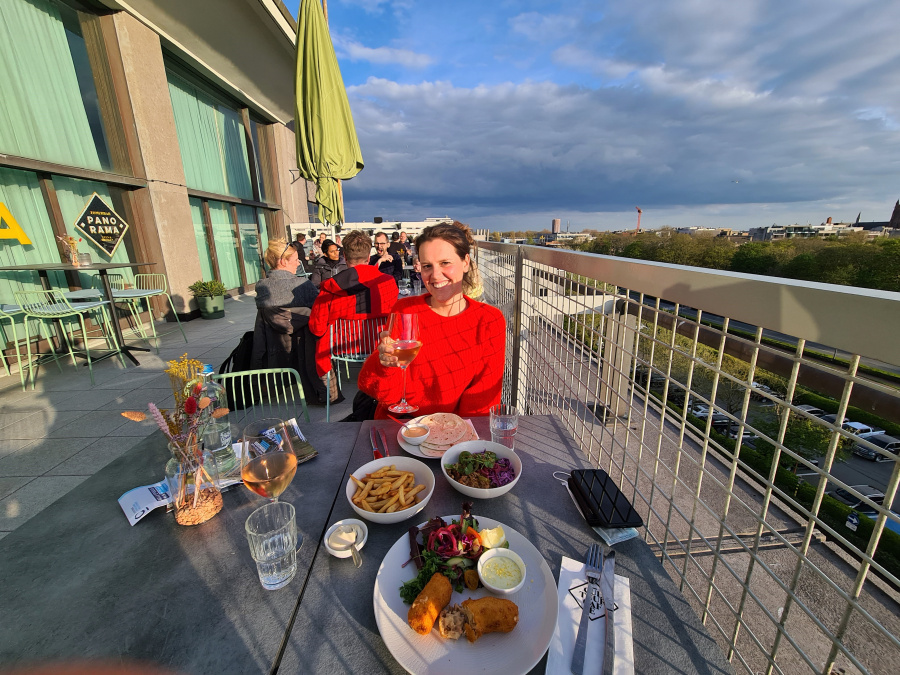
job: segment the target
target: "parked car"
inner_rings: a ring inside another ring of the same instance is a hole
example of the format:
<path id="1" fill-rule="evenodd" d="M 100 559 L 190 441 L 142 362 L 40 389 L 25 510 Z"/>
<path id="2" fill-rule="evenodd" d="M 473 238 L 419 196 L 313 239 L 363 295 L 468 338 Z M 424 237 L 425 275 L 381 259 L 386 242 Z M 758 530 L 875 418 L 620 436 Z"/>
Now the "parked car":
<path id="1" fill-rule="evenodd" d="M 825 411 L 814 406 L 806 404 L 796 406 L 797 410 L 805 412 L 810 415 L 814 417 L 821 417 L 825 415 Z"/>
<path id="2" fill-rule="evenodd" d="M 877 429 L 868 425 L 856 422 L 845 422 L 842 426 L 843 429 L 857 436 L 870 435 L 876 435 L 884 432 L 884 429 Z"/>
<path id="3" fill-rule="evenodd" d="M 900 454 L 900 439 L 884 434 L 877 434 L 879 435 L 868 436 L 865 440 L 869 443 L 886 452 L 896 455 Z M 853 454 L 875 461 L 891 461 L 892 458 L 860 443 L 856 443 L 852 449 Z"/>
<path id="4" fill-rule="evenodd" d="M 853 492 L 842 488 L 838 488 L 831 494 L 834 498 L 852 508 L 862 513 L 875 513 L 874 509 Z M 885 497 L 884 493 L 877 489 L 869 485 L 854 485 L 851 489 L 875 503 L 882 506 Z"/>
<path id="5" fill-rule="evenodd" d="M 742 438 L 742 442 L 747 443 L 751 442 L 755 443 L 759 438 L 759 436 L 745 430 L 745 432 Z M 737 440 L 739 429 L 733 429 L 726 435 L 733 440 Z"/>
<path id="6" fill-rule="evenodd" d="M 751 385 L 751 399 L 759 400 L 769 404 L 774 404 L 771 399 L 762 394 L 766 394 L 772 397 L 780 399 L 780 395 L 774 390 L 762 383 L 752 382 Z"/>
<path id="7" fill-rule="evenodd" d="M 896 519 L 900 519 L 900 513 L 893 511 L 889 512 L 894 516 L 894 518 L 888 517 L 886 518 L 885 527 L 886 530 L 890 530 L 900 535 L 900 522 Z M 874 521 L 875 519 L 874 514 L 862 514 Z"/>
<path id="8" fill-rule="evenodd" d="M 702 404 L 698 404 L 690 408 L 689 412 L 693 415 L 702 419 L 704 419 L 710 414 L 710 410 L 708 406 Z"/>
<path id="9" fill-rule="evenodd" d="M 836 419 L 837 421 L 837 414 L 829 414 L 823 415 L 820 419 L 828 423 L 833 425 L 837 424 Z M 849 422 L 849 418 L 844 417 L 841 423 L 842 424 Z"/>

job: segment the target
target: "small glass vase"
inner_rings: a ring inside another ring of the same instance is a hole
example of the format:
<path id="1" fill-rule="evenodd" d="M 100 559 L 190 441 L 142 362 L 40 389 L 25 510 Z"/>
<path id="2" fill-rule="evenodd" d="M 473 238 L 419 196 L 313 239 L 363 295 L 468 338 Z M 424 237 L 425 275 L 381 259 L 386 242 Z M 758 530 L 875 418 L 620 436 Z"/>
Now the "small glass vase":
<path id="1" fill-rule="evenodd" d="M 173 502 L 176 523 L 187 526 L 201 524 L 214 516 L 222 509 L 223 501 L 219 486 L 219 475 L 215 460 L 209 452 L 204 450 L 202 444 L 196 443 L 186 448 L 170 442 L 168 447 L 173 456 L 166 465 L 165 472 Z"/>

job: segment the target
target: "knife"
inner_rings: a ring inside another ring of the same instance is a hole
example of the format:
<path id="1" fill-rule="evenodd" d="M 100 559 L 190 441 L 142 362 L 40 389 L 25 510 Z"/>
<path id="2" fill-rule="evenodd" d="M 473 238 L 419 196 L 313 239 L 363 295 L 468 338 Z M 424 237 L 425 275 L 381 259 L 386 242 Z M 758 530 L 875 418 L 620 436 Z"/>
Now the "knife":
<path id="1" fill-rule="evenodd" d="M 374 459 L 383 459 L 383 454 L 379 450 L 377 444 L 377 436 L 375 427 L 373 426 L 370 430 L 370 437 L 373 453 Z"/>
<path id="2" fill-rule="evenodd" d="M 602 671 L 603 675 L 612 675 L 614 666 L 615 653 L 614 610 L 615 606 L 614 595 L 614 580 L 615 554 L 614 550 L 609 550 L 605 557 L 601 575 L 601 590 L 605 611 L 605 645 Z"/>
<path id="3" fill-rule="evenodd" d="M 378 428 L 378 433 L 381 440 L 384 453 L 385 456 L 390 456 L 390 453 L 388 444 L 384 430 L 382 428 Z"/>

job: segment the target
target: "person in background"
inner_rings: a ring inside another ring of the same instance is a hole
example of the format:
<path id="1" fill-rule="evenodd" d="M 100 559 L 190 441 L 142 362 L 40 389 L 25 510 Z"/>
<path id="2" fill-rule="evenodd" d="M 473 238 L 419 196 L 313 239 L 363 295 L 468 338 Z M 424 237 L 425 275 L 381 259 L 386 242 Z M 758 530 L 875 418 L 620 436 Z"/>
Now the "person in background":
<path id="1" fill-rule="evenodd" d="M 336 243 L 338 247 L 342 252 L 343 247 L 341 235 L 337 234 L 335 238 L 335 243 Z"/>
<path id="2" fill-rule="evenodd" d="M 306 258 L 307 248 L 307 235 L 304 233 L 300 233 L 296 235 L 296 238 L 292 245 L 297 251 L 299 256 L 302 258 Z"/>
<path id="3" fill-rule="evenodd" d="M 296 273 L 300 261 L 296 248 L 282 239 L 274 239 L 269 242 L 263 258 L 270 269 L 265 279 L 259 280 L 256 284 L 256 308 L 290 308 L 303 307 L 311 309 L 318 293 L 316 287 L 307 279 L 297 278 Z"/>
<path id="4" fill-rule="evenodd" d="M 404 265 L 406 261 L 406 253 L 405 249 L 400 242 L 400 233 L 394 232 L 391 236 L 391 242 L 388 249 L 389 253 L 396 258 L 398 257 Z"/>
<path id="5" fill-rule="evenodd" d="M 323 255 L 322 245 L 327 237 L 327 235 L 324 231 L 319 233 L 318 238 L 314 241 L 313 246 L 311 261 L 313 262 L 317 261 L 319 257 Z"/>
<path id="6" fill-rule="evenodd" d="M 389 245 L 387 235 L 383 232 L 378 232 L 375 237 L 375 243 L 376 253 L 369 258 L 368 264 L 377 267 L 380 272 L 387 274 L 393 277 L 397 284 L 402 277 L 402 262 L 398 256 L 391 255 L 388 250 Z"/>
<path id="7" fill-rule="evenodd" d="M 413 254 L 411 244 L 407 238 L 407 234 L 405 231 L 401 231 L 399 237 L 399 241 L 400 245 L 404 248 L 405 254 L 405 260 L 410 260 Z"/>
<path id="8" fill-rule="evenodd" d="M 316 288 L 320 288 L 323 281 L 333 277 L 340 272 L 348 268 L 338 244 L 328 239 L 326 239 L 322 245 L 323 254 L 316 262 L 311 277 L 311 281 Z"/>
<path id="9" fill-rule="evenodd" d="M 371 240 L 363 231 L 355 230 L 348 234 L 344 240 L 344 252 L 347 268 L 329 279 L 324 280 L 310 316 L 309 329 L 315 335 L 320 336 L 316 352 L 316 366 L 318 375 L 322 377 L 331 371 L 330 344 L 326 334 L 330 325 L 338 319 L 359 319 L 388 314 L 397 300 L 398 288 L 392 276 L 382 273 L 368 263 L 372 244 Z"/>
<path id="10" fill-rule="evenodd" d="M 473 300 L 468 293 L 477 283 L 476 267 L 470 255 L 476 244 L 468 227 L 460 222 L 431 225 L 415 240 L 426 294 L 398 300 L 392 311 L 418 314 L 422 348 L 407 369 L 406 400 L 420 407 L 416 415 L 438 412 L 452 412 L 461 416 L 489 415 L 490 407 L 500 403 L 505 358 L 506 326 L 503 315 L 497 308 Z M 401 399 L 402 377 L 388 332 L 383 332 L 378 350 L 366 360 L 358 379 L 359 390 L 378 400 L 375 419 L 387 419 L 387 407 Z"/>

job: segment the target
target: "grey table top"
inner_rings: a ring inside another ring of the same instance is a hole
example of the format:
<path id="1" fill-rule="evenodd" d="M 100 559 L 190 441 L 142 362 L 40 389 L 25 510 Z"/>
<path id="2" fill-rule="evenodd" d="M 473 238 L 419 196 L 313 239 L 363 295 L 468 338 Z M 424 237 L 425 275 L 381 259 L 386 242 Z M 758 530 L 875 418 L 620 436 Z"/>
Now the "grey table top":
<path id="1" fill-rule="evenodd" d="M 0 666 L 73 658 L 147 660 L 183 673 L 266 673 L 277 659 L 286 636 L 278 673 L 403 673 L 380 639 L 374 617 L 371 589 L 382 558 L 413 521 L 387 526 L 370 525 L 362 569 L 356 570 L 349 561 L 332 558 L 319 544 L 328 524 L 354 515 L 342 493 L 349 473 L 372 459 L 367 430 L 374 423 L 387 429 L 393 453 L 400 454 L 394 422 L 304 425 L 304 431 L 321 456 L 301 466 L 283 498 L 297 507 L 298 527 L 305 537 L 296 578 L 281 591 L 263 591 L 243 533 L 244 519 L 264 501 L 239 486 L 225 493 L 223 511 L 204 525 L 183 529 L 159 509 L 131 528 L 116 501 L 127 489 L 159 480 L 168 455 L 162 434 L 154 434 L 0 541 L 0 615 L 16 624 L 0 631 Z M 577 446 L 555 417 L 522 418 L 516 446 L 523 462 L 523 475 L 515 489 L 502 498 L 476 501 L 473 513 L 498 520 L 529 536 L 557 577 L 562 556 L 580 559 L 597 536 L 585 525 L 563 487 L 552 478 L 553 471 L 585 466 Z M 636 673 L 730 673 L 734 671 L 647 546 L 638 539 L 617 546 L 617 572 L 631 579 Z M 443 480 L 437 460 L 428 462 L 437 475 L 435 494 L 415 521 L 457 513 L 464 498 Z M 490 437 L 486 419 L 474 420 L 481 437 Z M 533 672 L 544 672 L 544 659 Z"/>
<path id="2" fill-rule="evenodd" d="M 0 614 L 4 627 L 0 632 L 0 667 L 55 659 L 92 658 L 148 660 L 182 673 L 267 673 L 277 654 L 332 505 L 360 425 L 323 423 L 303 426 L 308 438 L 320 454 L 315 460 L 302 464 L 283 498 L 297 507 L 299 529 L 306 538 L 298 556 L 299 570 L 292 583 L 277 591 L 265 591 L 259 582 L 244 533 L 244 522 L 251 511 L 266 502 L 239 485 L 224 494 L 224 509 L 207 523 L 194 527 L 177 526 L 172 515 L 159 508 L 132 527 L 116 501 L 126 490 L 161 480 L 168 453 L 162 433 L 155 433 L 0 541 Z"/>
<path id="3" fill-rule="evenodd" d="M 398 539 L 405 536 L 410 526 L 436 516 L 458 514 L 465 497 L 453 489 L 442 476 L 438 460 L 425 460 L 437 475 L 435 493 L 425 509 L 411 520 L 392 525 L 369 524 L 369 538 L 363 550 L 364 566 L 358 570 L 347 560 L 334 559 L 323 548 L 316 557 L 278 673 L 403 673 L 402 667 L 394 660 L 380 637 L 374 617 L 372 590 L 382 558 Z M 550 566 L 554 578 L 558 578 L 562 556 L 582 560 L 588 545 L 600 539 L 590 530 L 577 511 L 564 486 L 552 477 L 554 471 L 586 467 L 582 454 L 558 420 L 549 416 L 521 418 L 515 447 L 523 462 L 522 477 L 514 490 L 501 498 L 474 501 L 473 515 L 493 518 L 528 536 Z M 731 666 L 644 541 L 637 539 L 616 546 L 617 573 L 630 578 L 633 610 L 636 673 L 733 673 Z M 373 458 L 367 432 L 372 423 L 386 428 L 392 454 L 404 454 L 396 443 L 396 422 L 364 422 L 342 483 L 350 478 L 348 474 Z M 356 516 L 342 494 L 336 503 L 331 521 Z M 490 438 L 487 418 L 473 420 L 481 438 Z M 532 672 L 544 673 L 546 655 Z"/>

